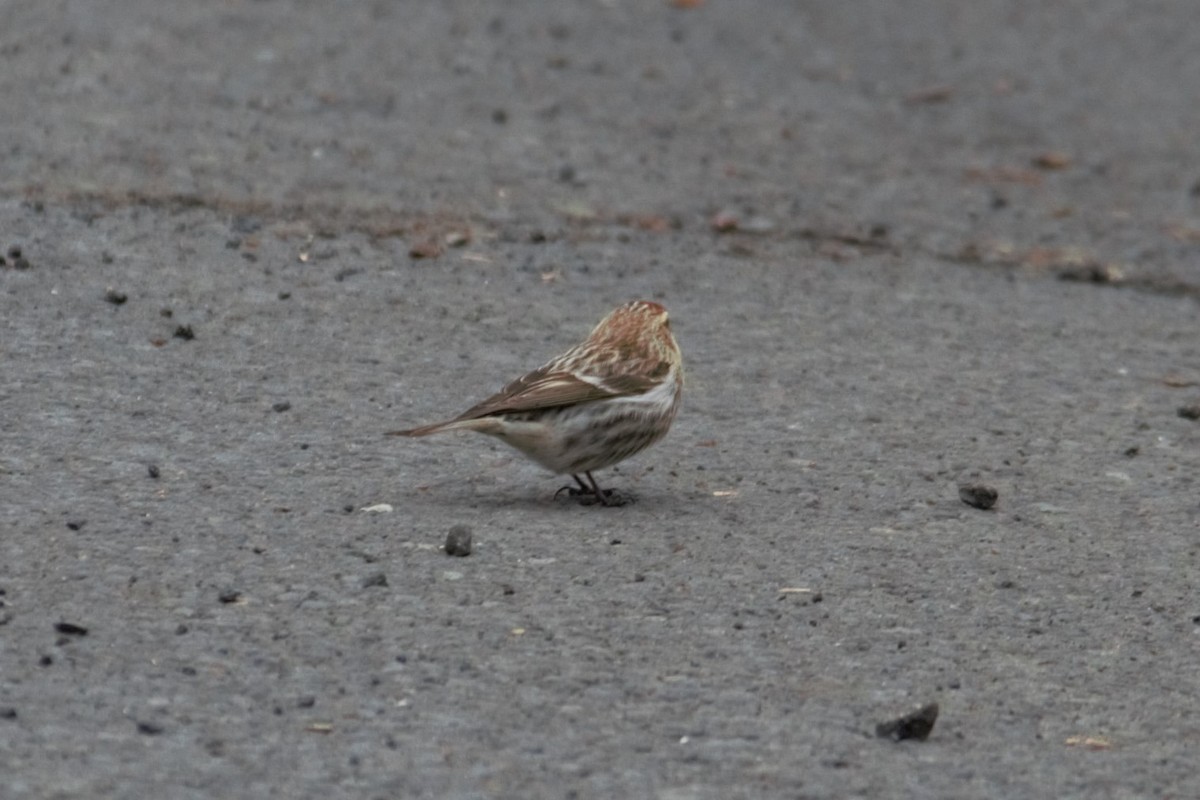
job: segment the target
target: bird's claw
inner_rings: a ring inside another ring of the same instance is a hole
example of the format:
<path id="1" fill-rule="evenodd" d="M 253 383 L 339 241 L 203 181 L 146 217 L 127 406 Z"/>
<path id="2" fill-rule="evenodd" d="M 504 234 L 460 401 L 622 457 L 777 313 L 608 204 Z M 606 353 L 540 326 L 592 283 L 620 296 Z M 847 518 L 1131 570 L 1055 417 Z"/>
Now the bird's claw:
<path id="1" fill-rule="evenodd" d="M 631 502 L 632 498 L 613 489 L 607 489 L 601 490 L 599 495 L 590 488 L 584 489 L 573 486 L 567 485 L 562 487 L 553 495 L 556 499 L 566 491 L 568 497 L 577 499 L 581 505 L 586 506 L 598 504 L 611 507 L 617 507 L 625 505 Z"/>

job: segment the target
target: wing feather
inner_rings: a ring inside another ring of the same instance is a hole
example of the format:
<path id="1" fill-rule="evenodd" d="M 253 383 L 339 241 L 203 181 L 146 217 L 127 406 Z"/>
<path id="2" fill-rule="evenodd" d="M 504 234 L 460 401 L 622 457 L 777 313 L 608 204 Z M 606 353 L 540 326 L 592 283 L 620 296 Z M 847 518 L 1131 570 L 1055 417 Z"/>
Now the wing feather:
<path id="1" fill-rule="evenodd" d="M 643 393 L 662 381 L 640 376 L 627 374 L 610 376 L 602 378 L 589 376 L 580 377 L 573 373 L 555 369 L 548 365 L 513 381 L 496 394 L 464 412 L 456 420 L 472 419 L 501 413 L 533 411 Z"/>

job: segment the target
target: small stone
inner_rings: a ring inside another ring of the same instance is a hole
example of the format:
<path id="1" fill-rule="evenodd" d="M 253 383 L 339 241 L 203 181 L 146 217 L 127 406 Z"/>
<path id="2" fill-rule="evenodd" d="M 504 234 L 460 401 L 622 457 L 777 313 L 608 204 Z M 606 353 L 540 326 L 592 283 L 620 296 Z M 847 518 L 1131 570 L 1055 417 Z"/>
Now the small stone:
<path id="1" fill-rule="evenodd" d="M 876 727 L 876 735 L 881 738 L 889 738 L 897 742 L 910 739 L 925 741 L 931 733 L 939 713 L 938 703 L 932 702 L 908 714 L 895 719 L 880 723 Z"/>
<path id="2" fill-rule="evenodd" d="M 72 531 L 80 531 L 86 524 L 86 520 L 80 519 L 68 520 L 65 525 Z"/>
<path id="3" fill-rule="evenodd" d="M 461 230 L 456 230 L 448 232 L 444 235 L 443 240 L 448 247 L 461 247 L 469 243 L 470 239 L 469 232 Z"/>
<path id="4" fill-rule="evenodd" d="M 278 413 L 287 412 L 291 407 L 291 403 L 287 401 L 282 401 L 272 404 L 272 410 Z"/>
<path id="5" fill-rule="evenodd" d="M 1200 402 L 1180 407 L 1177 411 L 1179 417 L 1190 420 L 1200 420 Z"/>
<path id="6" fill-rule="evenodd" d="M 146 722 L 137 722 L 137 729 L 139 733 L 146 735 L 157 735 L 162 733 L 164 729 L 163 727 L 154 723 Z"/>
<path id="7" fill-rule="evenodd" d="M 127 294 L 112 287 L 107 287 L 105 294 L 105 300 L 114 305 L 123 305 L 128 299 Z"/>
<path id="8" fill-rule="evenodd" d="M 1034 166 L 1044 170 L 1059 170 L 1064 169 L 1070 166 L 1072 162 L 1072 158 L 1069 154 L 1059 151 L 1047 151 L 1036 156 L 1032 162 Z"/>
<path id="9" fill-rule="evenodd" d="M 148 464 L 147 467 L 147 472 L 150 478 L 154 479 L 158 479 L 160 476 L 160 468 L 155 464 Z"/>
<path id="10" fill-rule="evenodd" d="M 443 245 L 436 238 L 428 237 L 414 242 L 410 247 L 409 252 L 410 258 L 415 259 L 429 259 L 436 258 L 442 254 L 443 250 Z"/>
<path id="11" fill-rule="evenodd" d="M 191 325 L 178 325 L 175 330 L 173 336 L 186 341 L 194 340 L 195 336 L 193 329 Z"/>
<path id="12" fill-rule="evenodd" d="M 230 604 L 238 602 L 243 597 L 239 591 L 231 589 L 225 589 L 218 596 L 219 601 L 224 604 Z"/>
<path id="13" fill-rule="evenodd" d="M 964 503 L 983 510 L 991 509 L 995 504 L 998 498 L 998 493 L 996 489 L 984 484 L 966 484 L 959 487 L 959 497 Z"/>
<path id="14" fill-rule="evenodd" d="M 388 587 L 388 581 L 386 576 L 382 571 L 366 576 L 363 580 L 362 584 L 363 588 L 382 587 Z"/>
<path id="15" fill-rule="evenodd" d="M 445 542 L 444 549 L 448 556 L 465 557 L 470 555 L 472 551 L 472 533 L 470 527 L 459 524 L 451 527 Z"/>
<path id="16" fill-rule="evenodd" d="M 88 633 L 88 628 L 68 622 L 60 622 L 55 624 L 55 630 L 61 634 L 75 636 L 86 636 Z"/>

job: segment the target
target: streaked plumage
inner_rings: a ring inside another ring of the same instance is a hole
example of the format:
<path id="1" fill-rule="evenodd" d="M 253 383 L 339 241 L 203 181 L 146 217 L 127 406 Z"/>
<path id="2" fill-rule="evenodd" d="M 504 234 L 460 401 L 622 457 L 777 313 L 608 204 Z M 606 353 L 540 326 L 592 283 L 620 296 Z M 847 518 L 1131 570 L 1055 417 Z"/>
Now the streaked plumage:
<path id="1" fill-rule="evenodd" d="M 680 351 L 672 335 L 666 308 L 652 301 L 634 301 L 622 305 L 606 316 L 583 342 L 543 366 L 515 380 L 493 395 L 451 420 L 389 434 L 415 437 L 456 430 L 471 430 L 499 438 L 552 472 L 572 475 L 580 488 L 571 492 L 586 495 L 607 505 L 622 503 L 618 495 L 600 490 L 590 472 L 616 464 L 653 444 L 665 435 L 677 414 L 683 382 Z"/>

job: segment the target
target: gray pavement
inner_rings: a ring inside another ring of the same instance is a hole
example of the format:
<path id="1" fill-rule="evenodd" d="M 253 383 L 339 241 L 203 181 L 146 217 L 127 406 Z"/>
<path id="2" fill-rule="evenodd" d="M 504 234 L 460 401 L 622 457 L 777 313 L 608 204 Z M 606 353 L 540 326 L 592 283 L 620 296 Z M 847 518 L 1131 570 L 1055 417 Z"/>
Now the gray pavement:
<path id="1" fill-rule="evenodd" d="M 632 3 L 13 2 L 0 5 L 0 256 L 0 797 L 737 798 L 1197 797 L 1200 736 L 1200 425 L 1186 410 L 1200 402 L 1200 33 L 1190 2 Z M 578 340 L 613 305 L 640 296 L 666 303 L 689 370 L 683 412 L 665 442 L 599 478 L 638 497 L 625 508 L 582 507 L 553 496 L 561 482 L 483 436 L 396 441 L 381 434 L 455 413 Z M 933 701 L 941 713 L 928 740 L 895 742 L 875 736 L 876 725 Z M 454 559 L 440 549 L 451 525 L 471 527 L 474 553 Z M 986 512 L 959 500 L 962 483 L 994 486 L 1000 499 Z"/>

